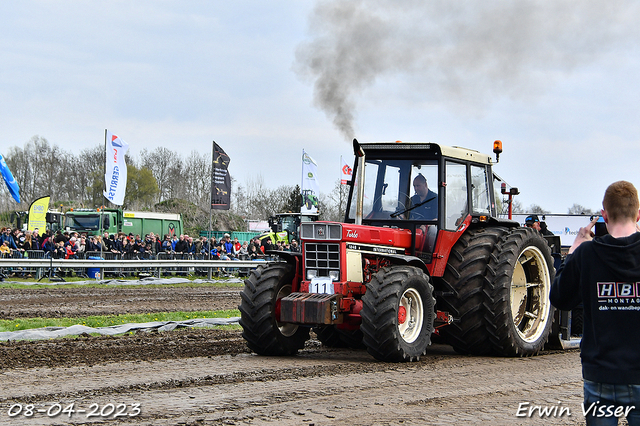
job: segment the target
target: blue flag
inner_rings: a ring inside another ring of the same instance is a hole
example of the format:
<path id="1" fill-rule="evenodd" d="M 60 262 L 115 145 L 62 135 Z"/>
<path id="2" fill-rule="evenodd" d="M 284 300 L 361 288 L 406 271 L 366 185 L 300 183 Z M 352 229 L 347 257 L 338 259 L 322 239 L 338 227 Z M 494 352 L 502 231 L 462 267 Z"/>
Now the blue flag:
<path id="1" fill-rule="evenodd" d="M 16 181 L 8 167 L 2 155 L 0 153 L 0 171 L 8 188 L 9 191 L 18 204 L 20 202 L 19 186 Z"/>

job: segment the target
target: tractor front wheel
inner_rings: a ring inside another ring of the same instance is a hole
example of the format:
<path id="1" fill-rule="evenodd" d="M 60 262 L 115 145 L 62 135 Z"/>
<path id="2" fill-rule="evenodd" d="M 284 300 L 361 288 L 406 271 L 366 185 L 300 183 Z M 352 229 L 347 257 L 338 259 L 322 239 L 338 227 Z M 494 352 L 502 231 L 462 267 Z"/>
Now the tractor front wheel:
<path id="1" fill-rule="evenodd" d="M 249 348 L 258 354 L 275 356 L 292 355 L 302 348 L 309 337 L 309 328 L 289 323 L 280 323 L 276 317 L 276 308 L 278 300 L 288 295 L 292 292 L 291 282 L 294 276 L 294 271 L 291 265 L 283 263 L 278 263 L 267 266 L 261 266 L 254 270 L 245 282 L 245 286 L 241 294 L 241 303 L 239 307 L 241 314 L 240 324 L 243 329 L 242 335 L 245 339 Z"/>
<path id="2" fill-rule="evenodd" d="M 429 281 L 429 277 L 419 268 L 403 265 L 398 265 L 384 268 L 373 276 L 362 299 L 363 303 L 361 330 L 363 334 L 363 342 L 370 354 L 380 361 L 395 362 L 416 361 L 425 353 L 434 329 L 435 311 L 435 300 L 433 296 L 433 288 Z"/>

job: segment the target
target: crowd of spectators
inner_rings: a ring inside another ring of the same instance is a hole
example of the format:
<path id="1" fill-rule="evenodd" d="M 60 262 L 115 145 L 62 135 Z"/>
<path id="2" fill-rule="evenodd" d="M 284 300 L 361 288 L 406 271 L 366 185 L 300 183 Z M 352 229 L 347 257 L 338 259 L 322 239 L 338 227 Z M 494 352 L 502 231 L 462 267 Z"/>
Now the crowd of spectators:
<path id="1" fill-rule="evenodd" d="M 51 231 L 47 230 L 41 234 L 38 229 L 31 231 L 1 227 L 0 232 L 0 257 L 9 258 L 28 258 L 83 259 L 87 258 L 120 259 L 130 260 L 145 259 L 262 260 L 271 256 L 270 251 L 280 251 L 301 252 L 297 241 L 292 240 L 290 244 L 279 241 L 274 242 L 269 238 L 253 238 L 249 241 L 240 242 L 238 238 L 232 238 L 226 232 L 222 238 L 192 237 L 186 234 L 180 235 L 157 235 L 151 232 L 143 237 L 129 233 L 94 235 L 80 234 L 76 232 Z M 0 277 L 4 272 L 29 278 L 33 276 L 21 267 L 15 270 L 0 271 Z M 73 273 L 73 268 L 57 268 L 55 274 Z M 229 273 L 225 268 L 218 268 L 218 273 Z M 169 271 L 184 272 L 179 267 Z M 85 276 L 87 271 L 83 269 L 75 274 L 82 272 Z M 231 272 L 238 270 L 232 267 Z"/>
<path id="2" fill-rule="evenodd" d="M 120 255 L 124 258 L 156 259 L 160 253 L 175 255 L 198 255 L 203 259 L 224 260 L 254 260 L 264 258 L 267 251 L 282 251 L 299 252 L 300 248 L 296 240 L 292 240 L 291 244 L 278 241 L 274 244 L 268 236 L 262 241 L 256 237 L 248 241 L 240 242 L 237 237 L 232 240 L 229 234 L 225 234 L 221 239 L 202 237 L 194 238 L 186 234 L 178 235 L 167 234 L 162 237 L 151 232 L 142 238 L 139 234 L 126 233 L 95 235 L 90 235 L 58 231 L 54 233 L 48 230 L 40 234 L 38 229 L 24 231 L 3 226 L 0 230 L 0 253 L 4 257 L 28 257 L 28 251 L 39 250 L 43 252 L 45 257 L 72 259 L 83 258 L 87 252 L 108 252 Z"/>

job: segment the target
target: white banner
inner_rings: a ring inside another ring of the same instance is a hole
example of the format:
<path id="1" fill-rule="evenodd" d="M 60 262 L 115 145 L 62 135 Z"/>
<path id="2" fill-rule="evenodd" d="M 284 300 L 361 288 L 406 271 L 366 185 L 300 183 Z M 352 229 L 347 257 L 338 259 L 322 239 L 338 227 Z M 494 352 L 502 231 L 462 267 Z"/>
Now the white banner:
<path id="1" fill-rule="evenodd" d="M 319 183 L 316 176 L 317 170 L 317 164 L 303 149 L 302 162 L 302 199 L 301 214 L 318 214 Z"/>
<path id="2" fill-rule="evenodd" d="M 560 236 L 561 242 L 561 246 L 566 247 L 570 247 L 574 241 L 580 228 L 588 225 L 591 219 L 591 215 L 548 214 L 543 214 L 537 213 L 539 220 L 547 225 L 548 230 L 554 234 Z M 513 214 L 513 220 L 517 221 L 524 227 L 526 218 L 530 214 Z"/>
<path id="3" fill-rule="evenodd" d="M 126 142 L 107 130 L 106 133 L 106 160 L 105 187 L 104 196 L 113 203 L 117 205 L 122 205 L 124 201 L 127 179 L 127 170 L 125 162 L 125 155 L 129 147 Z"/>
<path id="4" fill-rule="evenodd" d="M 341 156 L 342 163 L 341 172 L 341 184 L 346 184 L 351 181 L 352 177 L 352 169 L 347 163 Z"/>

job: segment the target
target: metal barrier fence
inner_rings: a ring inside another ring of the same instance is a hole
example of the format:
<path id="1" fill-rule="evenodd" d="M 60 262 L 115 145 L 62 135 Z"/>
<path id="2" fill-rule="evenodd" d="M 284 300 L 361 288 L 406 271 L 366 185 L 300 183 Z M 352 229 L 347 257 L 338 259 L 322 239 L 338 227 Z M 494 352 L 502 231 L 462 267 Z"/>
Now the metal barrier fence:
<path id="1" fill-rule="evenodd" d="M 118 253 L 104 252 L 94 252 L 80 253 L 77 259 L 53 259 L 45 252 L 37 250 L 33 251 L 8 253 L 0 257 L 0 275 L 9 276 L 34 277 L 40 279 L 46 276 L 72 276 L 94 278 L 98 279 L 107 276 L 123 277 L 128 275 L 147 276 L 177 275 L 181 276 L 198 275 L 211 277 L 231 274 L 236 272 L 240 275 L 248 275 L 251 270 L 264 263 L 278 261 L 274 258 L 268 258 L 256 260 L 210 260 L 206 254 L 173 254 L 161 253 L 157 255 L 129 254 L 122 255 Z"/>
<path id="2" fill-rule="evenodd" d="M 41 250 L 34 250 L 30 251 L 26 251 L 24 254 L 24 258 L 37 259 L 45 259 L 45 252 Z M 41 272 L 42 272 L 41 268 L 37 268 L 32 266 L 28 266 L 23 268 L 23 273 L 27 275 L 36 276 L 36 278 L 41 278 Z"/>

